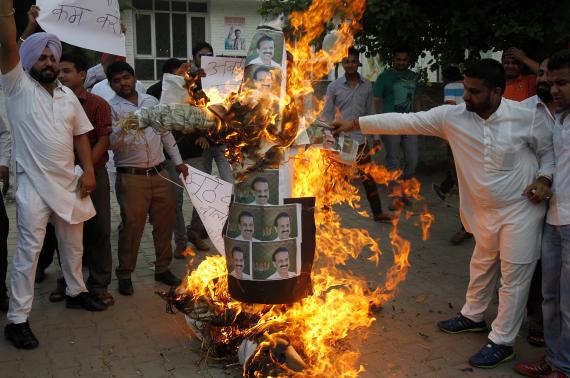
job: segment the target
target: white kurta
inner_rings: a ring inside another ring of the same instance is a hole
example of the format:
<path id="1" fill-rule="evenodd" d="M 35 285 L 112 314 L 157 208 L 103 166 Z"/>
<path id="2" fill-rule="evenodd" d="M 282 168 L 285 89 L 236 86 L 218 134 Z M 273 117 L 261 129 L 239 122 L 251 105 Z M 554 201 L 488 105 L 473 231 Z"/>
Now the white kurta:
<path id="1" fill-rule="evenodd" d="M 53 97 L 36 81 L 23 70 L 20 62 L 15 68 L 1 77 L 6 99 L 7 114 L 11 124 L 14 149 L 13 153 L 16 165 L 16 173 L 24 172 L 29 178 L 39 195 L 53 211 L 67 223 L 78 224 L 94 216 L 95 210 L 89 196 L 82 198 L 76 193 L 77 177 L 74 170 L 74 137 L 89 132 L 93 128 L 76 96 L 69 88 L 60 85 L 53 91 Z"/>
<path id="2" fill-rule="evenodd" d="M 453 152 L 458 176 L 461 218 L 466 229 L 474 234 L 477 242 L 485 249 L 499 251 L 501 260 L 519 264 L 531 263 L 539 258 L 539 248 L 530 247 L 537 245 L 546 208 L 544 203 L 535 205 L 522 195 L 525 188 L 534 182 L 537 176 L 551 178 L 554 170 L 554 157 L 552 145 L 552 135 L 543 118 L 536 116 L 536 112 L 510 100 L 502 99 L 497 111 L 486 120 L 466 110 L 465 104 L 440 106 L 425 112 L 403 114 L 391 113 L 361 117 L 359 121 L 362 132 L 366 134 L 419 134 L 439 137 L 448 141 Z"/>

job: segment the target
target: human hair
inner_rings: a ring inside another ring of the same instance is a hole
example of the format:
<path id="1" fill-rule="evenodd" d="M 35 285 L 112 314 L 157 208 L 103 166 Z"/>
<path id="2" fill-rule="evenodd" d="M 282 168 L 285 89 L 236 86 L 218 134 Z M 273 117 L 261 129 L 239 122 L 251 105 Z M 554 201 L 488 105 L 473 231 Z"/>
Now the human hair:
<path id="1" fill-rule="evenodd" d="M 445 82 L 453 82 L 462 80 L 463 78 L 459 68 L 456 66 L 448 66 L 442 70 L 442 76 Z"/>
<path id="2" fill-rule="evenodd" d="M 239 29 L 235 29 L 234 32 L 234 34 L 238 32 L 242 33 L 241 32 L 241 30 Z"/>
<path id="3" fill-rule="evenodd" d="M 264 66 L 258 66 L 254 71 L 252 75 L 252 77 L 255 81 L 257 78 L 257 74 L 261 72 L 266 72 L 271 73 L 271 69 L 267 66 L 263 65 Z"/>
<path id="4" fill-rule="evenodd" d="M 358 50 L 353 46 L 352 46 L 347 49 L 347 53 L 346 57 L 353 56 L 355 56 L 359 61 L 360 54 Z"/>
<path id="5" fill-rule="evenodd" d="M 500 86 L 502 92 L 504 92 L 506 85 L 505 71 L 501 63 L 493 59 L 482 59 L 469 64 L 464 72 L 464 76 L 472 78 L 481 79 L 487 88 L 492 89 Z"/>
<path id="6" fill-rule="evenodd" d="M 193 48 L 192 51 L 192 55 L 195 59 L 196 54 L 201 50 L 208 47 L 213 54 L 213 50 L 212 46 L 207 42 L 203 41 L 202 42 L 198 42 Z"/>
<path id="7" fill-rule="evenodd" d="M 237 246 L 234 246 L 232 249 L 232 258 L 233 256 L 236 251 L 241 253 L 243 254 L 244 252 L 241 247 Z"/>
<path id="8" fill-rule="evenodd" d="M 241 223 L 242 218 L 245 217 L 249 217 L 254 218 L 253 214 L 247 211 L 243 211 L 239 214 L 238 219 L 238 223 Z"/>
<path id="9" fill-rule="evenodd" d="M 263 35 L 257 42 L 256 45 L 257 49 L 259 49 L 262 42 L 266 41 L 270 41 L 274 42 L 273 38 L 267 35 Z"/>
<path id="10" fill-rule="evenodd" d="M 280 212 L 276 217 L 274 221 L 274 226 L 277 227 L 277 222 L 280 218 L 284 218 L 285 217 L 290 219 L 290 215 L 289 214 L 285 212 Z"/>
<path id="11" fill-rule="evenodd" d="M 570 68 L 570 49 L 565 49 L 557 52 L 552 55 L 548 60 L 547 67 L 549 71 L 554 70 L 558 70 L 566 68 Z"/>
<path id="12" fill-rule="evenodd" d="M 162 71 L 163 74 L 168 73 L 172 73 L 178 69 L 183 63 L 182 61 L 176 58 L 172 58 L 170 59 L 169 59 L 163 64 Z"/>
<path id="13" fill-rule="evenodd" d="M 401 45 L 394 48 L 393 53 L 395 55 L 399 53 L 406 53 L 409 55 L 411 55 L 411 52 L 409 47 L 404 45 Z"/>
<path id="14" fill-rule="evenodd" d="M 251 187 L 252 190 L 255 190 L 255 184 L 260 183 L 267 183 L 269 186 L 269 182 L 266 177 L 261 176 L 257 176 L 252 182 Z"/>
<path id="15" fill-rule="evenodd" d="M 109 83 L 111 83 L 114 76 L 125 71 L 134 76 L 135 76 L 135 74 L 134 70 L 131 65 L 130 66 L 127 62 L 121 61 L 114 61 L 108 68 L 106 74 Z"/>
<path id="16" fill-rule="evenodd" d="M 63 54 L 60 59 L 60 63 L 64 61 L 68 62 L 73 64 L 77 72 L 87 71 L 89 67 L 86 59 L 82 55 L 76 54 L 70 54 L 66 53 L 68 54 Z"/>
<path id="17" fill-rule="evenodd" d="M 279 253 L 286 252 L 288 254 L 290 253 L 286 247 L 279 247 L 273 252 L 272 257 L 272 261 L 276 262 L 276 255 Z"/>

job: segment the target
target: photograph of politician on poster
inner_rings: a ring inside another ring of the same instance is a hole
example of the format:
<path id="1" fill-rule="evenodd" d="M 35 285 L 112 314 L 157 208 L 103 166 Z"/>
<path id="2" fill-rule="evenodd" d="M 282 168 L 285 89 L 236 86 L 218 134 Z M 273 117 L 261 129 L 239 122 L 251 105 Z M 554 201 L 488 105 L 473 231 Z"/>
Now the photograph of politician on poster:
<path id="1" fill-rule="evenodd" d="M 252 258 L 253 280 L 278 280 L 296 277 L 299 273 L 301 265 L 300 254 L 300 250 L 298 247 L 297 239 L 290 239 L 282 241 L 252 243 Z"/>
<path id="2" fill-rule="evenodd" d="M 258 172 L 254 172 L 249 175 L 248 179 L 239 184 L 235 188 L 235 202 L 261 206 L 270 205 L 279 205 L 279 170 L 265 170 Z"/>
<path id="3" fill-rule="evenodd" d="M 281 92 L 282 77 L 280 68 L 278 69 L 263 65 L 250 65 L 244 70 L 244 87 L 257 90 L 265 94 L 271 94 L 276 96 L 280 96 Z"/>
<path id="4" fill-rule="evenodd" d="M 288 205 L 265 207 L 263 213 L 263 221 L 264 225 L 262 230 L 261 241 L 274 241 L 285 240 L 302 236 L 301 235 L 300 210 L 300 205 L 296 204 L 292 204 Z"/>
<path id="5" fill-rule="evenodd" d="M 258 65 L 263 65 L 276 68 L 282 68 L 282 65 L 284 57 L 284 42 L 283 33 L 269 30 L 258 30 L 254 36 L 249 50 L 247 54 L 245 65 L 255 64 Z"/>
<path id="6" fill-rule="evenodd" d="M 225 237 L 224 240 L 225 249 L 228 274 L 238 279 L 245 280 L 252 280 L 251 271 L 251 243 L 248 241 L 241 241 Z"/>
<path id="7" fill-rule="evenodd" d="M 227 224 L 226 236 L 237 240 L 254 241 L 259 241 L 259 238 L 262 233 L 263 223 L 263 208 L 259 206 L 235 203 L 230 208 Z"/>

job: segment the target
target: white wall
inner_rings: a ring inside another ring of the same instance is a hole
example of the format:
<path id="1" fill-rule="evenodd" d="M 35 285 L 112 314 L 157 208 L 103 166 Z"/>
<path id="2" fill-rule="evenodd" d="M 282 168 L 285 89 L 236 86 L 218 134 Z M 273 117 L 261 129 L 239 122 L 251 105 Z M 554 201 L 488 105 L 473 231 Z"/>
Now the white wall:
<path id="1" fill-rule="evenodd" d="M 245 56 L 257 27 L 261 21 L 261 16 L 256 12 L 260 5 L 259 0 L 211 0 L 209 8 L 210 26 L 210 39 L 209 41 L 213 48 L 216 55 L 238 55 Z M 224 17 L 245 17 L 245 27 L 242 31 L 242 36 L 246 42 L 246 51 L 224 50 L 224 42 L 227 35 L 225 30 Z"/>

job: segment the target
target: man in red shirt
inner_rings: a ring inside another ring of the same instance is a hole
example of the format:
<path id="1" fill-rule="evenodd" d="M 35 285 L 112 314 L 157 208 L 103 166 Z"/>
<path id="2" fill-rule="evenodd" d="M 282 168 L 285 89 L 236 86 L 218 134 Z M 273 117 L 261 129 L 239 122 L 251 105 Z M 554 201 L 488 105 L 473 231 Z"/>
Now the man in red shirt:
<path id="1" fill-rule="evenodd" d="M 502 58 L 502 63 L 505 71 L 506 79 L 506 87 L 502 97 L 516 101 L 522 101 L 536 94 L 536 74 L 538 71 L 539 64 L 525 55 L 524 51 L 515 47 L 511 47 L 504 52 Z M 534 74 L 525 75 L 521 74 L 525 65 Z"/>
<path id="2" fill-rule="evenodd" d="M 88 66 L 84 58 L 78 55 L 72 55 L 64 54 L 61 58 L 59 80 L 73 91 L 78 98 L 87 116 L 94 128 L 88 135 L 92 150 L 92 159 L 95 171 L 96 181 L 96 189 L 90 193 L 91 199 L 96 210 L 96 215 L 84 224 L 83 242 L 89 268 L 89 277 L 86 282 L 86 286 L 90 293 L 106 305 L 114 304 L 114 299 L 107 289 L 111 281 L 112 265 L 112 257 L 110 237 L 111 233 L 110 206 L 110 191 L 109 178 L 105 165 L 108 159 L 109 136 L 112 131 L 112 120 L 111 109 L 108 103 L 102 98 L 86 91 L 83 86 Z M 64 288 L 65 283 L 59 278 L 58 289 Z"/>

